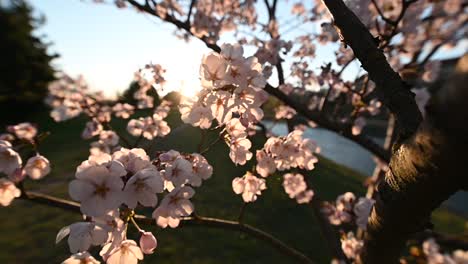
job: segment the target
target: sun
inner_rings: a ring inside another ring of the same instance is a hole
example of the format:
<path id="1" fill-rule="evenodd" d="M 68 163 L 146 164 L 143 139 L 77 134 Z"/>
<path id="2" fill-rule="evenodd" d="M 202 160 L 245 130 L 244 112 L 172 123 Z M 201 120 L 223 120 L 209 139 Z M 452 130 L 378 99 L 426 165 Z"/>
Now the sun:
<path id="1" fill-rule="evenodd" d="M 200 90 L 201 90 L 201 86 L 199 82 L 190 81 L 182 80 L 180 83 L 179 87 L 174 91 L 177 91 L 182 95 L 185 97 L 189 97 L 190 98 L 195 97 Z"/>

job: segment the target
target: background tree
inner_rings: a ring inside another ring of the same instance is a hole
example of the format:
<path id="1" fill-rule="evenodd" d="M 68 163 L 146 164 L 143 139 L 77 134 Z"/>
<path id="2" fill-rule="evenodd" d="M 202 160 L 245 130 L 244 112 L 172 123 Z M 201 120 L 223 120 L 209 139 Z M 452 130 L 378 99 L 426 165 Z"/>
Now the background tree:
<path id="1" fill-rule="evenodd" d="M 52 60 L 59 55 L 48 53 L 48 44 L 40 37 L 36 36 L 36 30 L 44 23 L 43 19 L 36 18 L 32 15 L 33 10 L 25 1 L 19 0 L 0 1 L 0 55 L 2 62 L 0 66 L 0 102 L 3 106 L 7 105 L 14 108 L 26 106 L 21 112 L 32 107 L 37 107 L 43 100 L 47 94 L 47 89 L 48 85 L 54 78 L 54 70 L 51 64 Z"/>

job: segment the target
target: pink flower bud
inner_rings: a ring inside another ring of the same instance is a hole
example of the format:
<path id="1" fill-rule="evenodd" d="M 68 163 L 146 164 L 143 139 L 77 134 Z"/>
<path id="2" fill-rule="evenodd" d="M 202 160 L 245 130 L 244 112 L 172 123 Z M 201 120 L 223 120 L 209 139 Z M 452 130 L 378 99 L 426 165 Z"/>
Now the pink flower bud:
<path id="1" fill-rule="evenodd" d="M 144 254 L 152 254 L 157 246 L 157 241 L 153 234 L 150 232 L 141 231 L 141 237 L 139 242 L 140 246 L 141 249 Z"/>

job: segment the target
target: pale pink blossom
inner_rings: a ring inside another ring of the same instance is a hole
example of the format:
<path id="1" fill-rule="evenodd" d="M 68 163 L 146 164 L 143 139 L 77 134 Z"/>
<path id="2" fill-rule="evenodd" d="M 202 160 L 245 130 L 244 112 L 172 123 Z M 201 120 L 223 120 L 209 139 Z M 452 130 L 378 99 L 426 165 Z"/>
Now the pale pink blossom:
<path id="1" fill-rule="evenodd" d="M 99 135 L 103 129 L 103 127 L 100 122 L 99 123 L 96 119 L 92 119 L 94 120 L 87 122 L 85 128 L 82 133 L 82 135 L 81 135 L 83 139 L 89 139 L 97 135 Z"/>
<path id="2" fill-rule="evenodd" d="M 350 259 L 356 259 L 359 255 L 362 249 L 364 244 L 363 241 L 355 238 L 353 233 L 349 232 L 346 237 L 341 240 L 341 246 L 344 254 Z"/>
<path id="3" fill-rule="evenodd" d="M 30 123 L 26 122 L 22 123 L 20 123 L 16 125 L 7 127 L 8 132 L 12 133 L 13 134 L 20 139 L 28 140 L 32 140 L 37 134 L 37 128 Z"/>
<path id="4" fill-rule="evenodd" d="M 259 178 L 248 171 L 243 177 L 239 177 L 235 178 L 232 182 L 232 186 L 233 190 L 236 194 L 242 194 L 243 201 L 247 203 L 256 201 L 258 196 L 261 195 L 261 191 L 266 190 L 266 184 L 265 179 Z"/>
<path id="5" fill-rule="evenodd" d="M 309 203 L 312 199 L 314 195 L 314 191 L 312 190 L 306 190 L 299 193 L 295 196 L 295 198 L 298 204 L 300 204 Z"/>
<path id="6" fill-rule="evenodd" d="M 11 144 L 7 141 L 0 141 L 0 172 L 2 172 L 8 175 L 12 175 L 16 170 L 20 169 L 22 164 L 22 160 L 19 154 L 14 150 L 13 149 Z"/>
<path id="7" fill-rule="evenodd" d="M 193 176 L 192 169 L 192 164 L 188 161 L 182 157 L 178 157 L 174 162 L 167 164 L 163 174 L 165 179 L 172 182 L 175 188 L 183 185 L 189 182 Z"/>
<path id="8" fill-rule="evenodd" d="M 164 197 L 159 206 L 153 213 L 152 216 L 156 221 L 157 225 L 163 228 L 167 227 L 168 225 L 172 228 L 178 227 L 181 217 L 188 216 L 194 211 L 194 207 L 189 199 L 196 193 L 191 187 L 187 186 L 182 187 L 177 187 Z"/>
<path id="9" fill-rule="evenodd" d="M 149 157 L 146 153 L 144 149 L 139 148 L 135 148 L 131 149 L 121 148 L 120 150 L 113 153 L 112 155 L 112 159 L 121 162 L 127 171 L 134 174 L 143 169 L 151 166 L 151 163 Z"/>
<path id="10" fill-rule="evenodd" d="M 24 169 L 26 174 L 32 179 L 37 180 L 42 178 L 48 174 L 50 173 L 50 163 L 48 159 L 43 156 L 39 155 L 30 158 L 27 162 Z"/>
<path id="11" fill-rule="evenodd" d="M 245 138 L 240 138 L 236 139 L 232 139 L 230 143 L 230 151 L 229 155 L 231 159 L 235 164 L 243 165 L 247 162 L 246 161 L 251 159 L 253 155 L 249 150 L 251 146 L 251 143 L 249 139 Z"/>
<path id="12" fill-rule="evenodd" d="M 303 175 L 302 175 L 298 173 L 295 174 L 289 173 L 283 175 L 283 184 L 282 184 L 284 188 L 286 193 L 288 194 L 290 198 L 294 198 L 300 193 L 306 190 L 307 189 L 307 185 L 304 179 Z"/>
<path id="13" fill-rule="evenodd" d="M 134 264 L 138 263 L 138 260 L 144 259 L 142 251 L 135 241 L 131 240 L 124 240 L 115 249 L 111 251 L 106 261 L 107 264 Z M 108 246 L 108 243 L 103 249 Z"/>
<path id="14" fill-rule="evenodd" d="M 272 158 L 265 153 L 265 151 L 261 150 L 257 150 L 256 155 L 257 162 L 256 169 L 257 173 L 262 177 L 266 177 L 276 171 L 276 166 L 273 158 Z"/>
<path id="15" fill-rule="evenodd" d="M 118 117 L 125 119 L 129 118 L 134 112 L 134 106 L 131 105 L 126 103 L 122 104 L 123 103 L 119 103 L 113 106 L 112 110 L 117 118 Z"/>
<path id="16" fill-rule="evenodd" d="M 89 252 L 80 252 L 75 254 L 74 254 L 67 259 L 62 262 L 62 264 L 99 264 L 100 262 L 95 259 Z"/>
<path id="17" fill-rule="evenodd" d="M 138 202 L 139 203 L 144 206 L 149 207 L 155 207 L 157 203 L 158 199 L 156 193 L 161 193 L 164 189 L 164 183 L 162 178 L 158 170 L 154 166 L 150 166 L 139 171 L 129 179 L 125 186 L 123 195 L 124 197 L 123 202 L 130 208 L 135 208 Z"/>
<path id="18" fill-rule="evenodd" d="M 68 234 L 68 243 L 71 253 L 74 253 L 86 251 L 90 248 L 91 245 L 99 245 L 103 244 L 107 241 L 108 237 L 108 232 L 101 227 L 92 222 L 78 222 L 73 224 L 68 227 L 62 228 L 59 233 L 57 237 L 57 242 L 59 242 L 62 238 Z"/>
<path id="19" fill-rule="evenodd" d="M 99 140 L 104 144 L 108 146 L 116 146 L 119 142 L 119 137 L 114 131 L 108 130 L 103 130 L 105 131 L 101 131 L 99 135 Z"/>
<path id="20" fill-rule="evenodd" d="M 127 174 L 123 165 L 118 161 L 113 160 L 107 163 L 97 165 L 93 164 L 83 164 L 78 167 L 76 174 L 76 179 L 70 182 L 69 187 L 69 193 L 71 198 L 81 202 L 81 212 L 86 215 L 93 216 L 101 216 L 112 210 L 117 208 L 122 202 L 122 191 L 124 184 L 120 177 Z"/>
<path id="21" fill-rule="evenodd" d="M 0 178 L 0 205 L 5 206 L 9 206 L 13 200 L 15 198 L 16 198 L 20 197 L 21 193 L 21 191 L 17 188 L 13 182 L 9 180 L 4 178 Z"/>
<path id="22" fill-rule="evenodd" d="M 213 168 L 203 156 L 199 154 L 195 153 L 191 155 L 192 171 L 192 176 L 190 179 L 190 184 L 197 187 L 201 185 L 202 181 L 202 180 L 206 180 L 210 178 L 212 176 L 213 172 Z"/>

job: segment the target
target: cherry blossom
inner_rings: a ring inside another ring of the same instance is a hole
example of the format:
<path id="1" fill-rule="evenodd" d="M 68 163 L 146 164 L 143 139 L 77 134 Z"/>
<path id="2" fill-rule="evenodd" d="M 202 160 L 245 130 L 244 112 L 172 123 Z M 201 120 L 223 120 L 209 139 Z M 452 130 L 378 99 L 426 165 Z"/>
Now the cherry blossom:
<path id="1" fill-rule="evenodd" d="M 243 177 L 239 177 L 235 178 L 232 182 L 232 188 L 236 194 L 242 194 L 243 201 L 247 203 L 256 201 L 258 196 L 261 195 L 261 191 L 266 189 L 265 180 L 257 177 L 248 171 Z"/>
<path id="2" fill-rule="evenodd" d="M 120 150 L 113 153 L 112 155 L 112 159 L 120 162 L 126 168 L 124 169 L 133 174 L 134 174 L 141 170 L 150 166 L 151 164 L 149 157 L 146 153 L 144 149 L 139 148 L 135 148 L 131 149 L 121 148 Z"/>
<path id="3" fill-rule="evenodd" d="M 21 123 L 13 126 L 9 126 L 7 127 L 7 131 L 13 134 L 17 137 L 21 139 L 28 140 L 32 140 L 37 134 L 37 128 L 30 123 L 26 122 L 25 123 Z"/>
<path id="4" fill-rule="evenodd" d="M 124 184 L 120 177 L 127 174 L 124 165 L 118 161 L 114 160 L 109 162 L 101 164 L 84 163 L 77 168 L 76 179 L 70 182 L 69 187 L 69 193 L 71 198 L 81 202 L 81 206 L 80 208 L 83 214 L 91 216 L 98 216 L 103 215 L 109 211 L 118 207 L 122 202 L 122 191 Z"/>
<path id="5" fill-rule="evenodd" d="M 189 199 L 196 193 L 191 187 L 187 186 L 182 187 L 177 187 L 164 197 L 159 206 L 153 213 L 152 216 L 156 221 L 157 225 L 164 228 L 168 226 L 174 228 L 178 226 L 181 217 L 188 216 L 194 211 L 194 207 Z"/>
<path id="6" fill-rule="evenodd" d="M 99 264 L 100 262 L 95 259 L 89 252 L 80 252 L 75 254 L 74 254 L 69 258 L 63 261 L 62 264 Z"/>
<path id="7" fill-rule="evenodd" d="M 283 186 L 285 190 L 285 192 L 289 195 L 290 199 L 295 197 L 300 193 L 306 190 L 307 189 L 307 185 L 302 174 L 296 174 L 288 173 L 283 175 Z"/>
<path id="8" fill-rule="evenodd" d="M 118 117 L 125 119 L 129 118 L 134 112 L 134 106 L 131 105 L 126 103 L 122 104 L 123 103 L 117 103 L 117 104 L 113 106 L 112 110 L 117 118 Z"/>
<path id="9" fill-rule="evenodd" d="M 20 156 L 16 151 L 12 149 L 12 144 L 7 141 L 0 141 L 0 172 L 2 172 L 8 175 L 12 175 L 16 170 L 21 168 L 22 162 L 22 160 Z"/>
<path id="10" fill-rule="evenodd" d="M 70 252 L 74 253 L 86 251 L 90 248 L 91 245 L 99 245 L 103 244 L 107 241 L 108 237 L 108 232 L 98 225 L 94 223 L 90 222 L 78 222 L 66 227 L 59 232 L 59 235 L 68 229 L 68 244 L 70 248 Z M 57 242 L 62 238 L 58 237 Z"/>
<path id="11" fill-rule="evenodd" d="M 9 206 L 13 200 L 15 198 L 16 198 L 20 197 L 21 193 L 21 191 L 17 188 L 13 182 L 4 178 L 0 178 L 0 205 L 5 206 Z"/>
<path id="12" fill-rule="evenodd" d="M 341 240 L 341 245 L 343 252 L 348 258 L 352 259 L 356 259 L 359 255 L 362 249 L 364 244 L 362 240 L 356 239 L 353 233 L 349 232 L 346 237 Z"/>
<path id="13" fill-rule="evenodd" d="M 155 207 L 157 203 L 157 197 L 156 193 L 161 193 L 164 189 L 164 183 L 162 179 L 158 170 L 154 166 L 150 166 L 139 171 L 129 179 L 125 186 L 124 191 L 124 198 L 123 202 L 130 208 L 136 208 L 137 202 L 144 206 L 151 207 Z"/>
<path id="14" fill-rule="evenodd" d="M 138 263 L 138 260 L 143 260 L 143 253 L 140 248 L 135 241 L 131 240 L 125 240 L 120 243 L 120 245 L 113 250 L 109 255 L 106 261 L 107 264 L 134 264 Z M 108 243 L 104 248 L 109 245 Z"/>
<path id="15" fill-rule="evenodd" d="M 31 179 L 37 180 L 42 178 L 48 174 L 50 173 L 50 163 L 48 159 L 43 156 L 39 155 L 30 158 L 27 162 L 24 169 L 26 174 L 30 176 Z"/>

